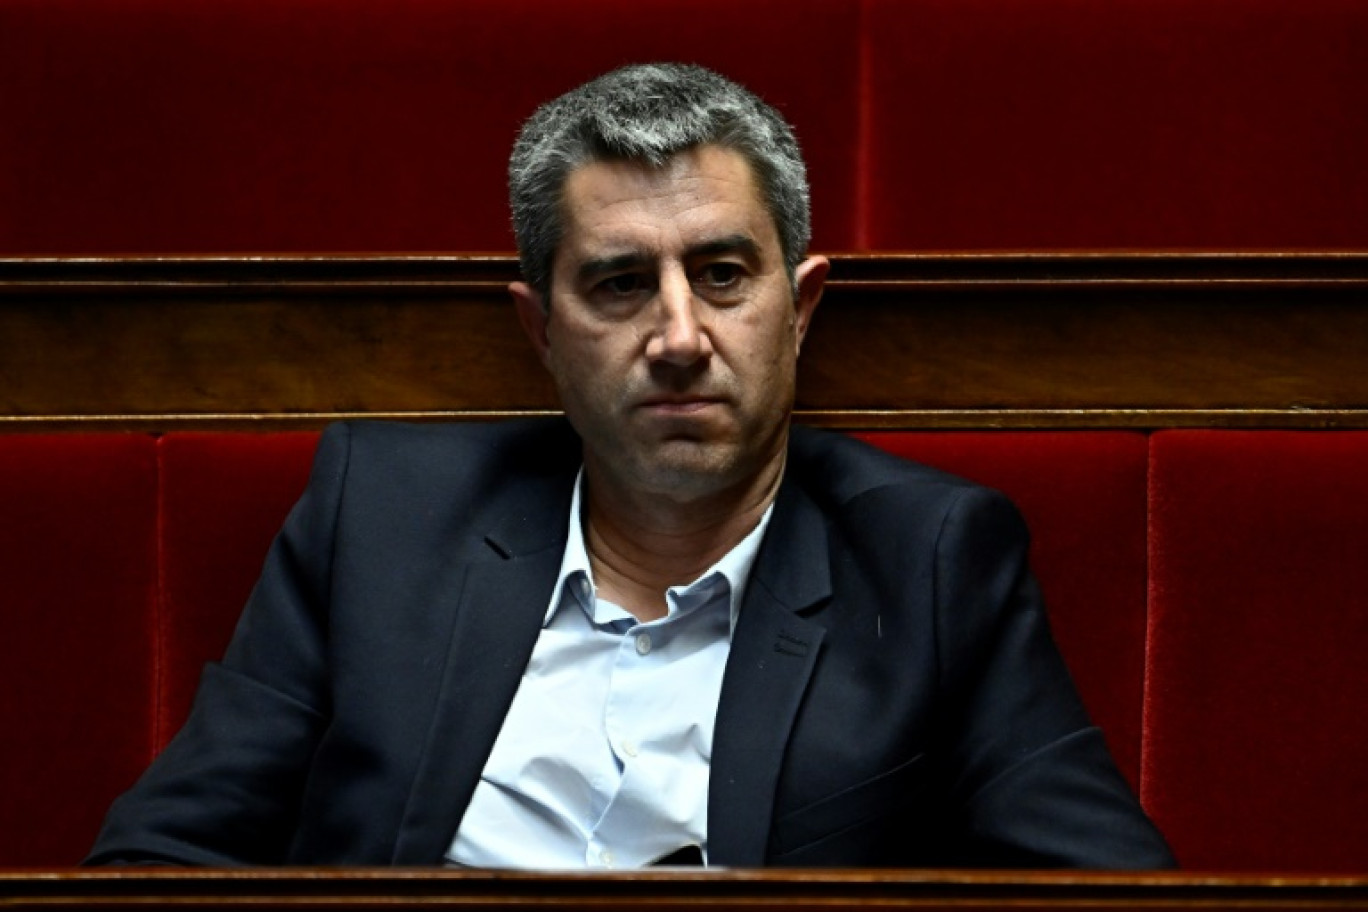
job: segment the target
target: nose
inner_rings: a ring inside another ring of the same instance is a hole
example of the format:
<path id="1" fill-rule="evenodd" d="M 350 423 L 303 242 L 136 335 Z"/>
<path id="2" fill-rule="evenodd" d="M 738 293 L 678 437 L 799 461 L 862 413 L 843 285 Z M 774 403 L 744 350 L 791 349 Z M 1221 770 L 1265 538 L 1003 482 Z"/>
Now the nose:
<path id="1" fill-rule="evenodd" d="M 655 312 L 657 321 L 647 345 L 646 355 L 649 361 L 689 366 L 710 356 L 712 352 L 711 341 L 706 328 L 700 318 L 700 306 L 705 306 L 695 296 L 686 275 L 675 273 L 662 277 L 657 296 Z"/>

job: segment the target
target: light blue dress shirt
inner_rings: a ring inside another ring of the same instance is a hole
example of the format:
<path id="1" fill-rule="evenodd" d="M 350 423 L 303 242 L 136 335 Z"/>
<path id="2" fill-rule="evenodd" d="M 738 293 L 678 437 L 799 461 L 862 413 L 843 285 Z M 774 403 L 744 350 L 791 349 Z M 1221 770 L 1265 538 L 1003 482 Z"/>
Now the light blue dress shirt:
<path id="1" fill-rule="evenodd" d="M 641 867 L 685 846 L 698 846 L 706 861 L 708 782 L 715 714 L 732 632 L 747 581 L 772 511 L 768 509 L 753 531 L 693 584 L 667 590 L 667 616 L 644 624 L 618 606 L 597 598 L 580 520 L 583 471 L 573 491 L 566 550 L 538 640 L 469 806 L 447 854 L 448 862 L 463 866 L 556 869 Z"/>

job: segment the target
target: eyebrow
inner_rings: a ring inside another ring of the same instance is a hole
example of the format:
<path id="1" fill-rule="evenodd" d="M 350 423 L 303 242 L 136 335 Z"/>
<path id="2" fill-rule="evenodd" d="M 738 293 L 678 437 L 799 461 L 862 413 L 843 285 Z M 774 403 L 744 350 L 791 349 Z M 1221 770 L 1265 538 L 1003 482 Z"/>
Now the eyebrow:
<path id="1" fill-rule="evenodd" d="M 581 263 L 575 272 L 580 282 L 589 281 L 601 275 L 636 269 L 654 261 L 654 256 L 642 251 L 634 251 L 615 255 L 590 258 Z M 744 234 L 733 234 L 707 240 L 686 248 L 684 258 L 689 259 L 733 253 L 739 253 L 751 260 L 760 260 L 761 254 L 759 246 L 753 238 Z"/>
<path id="2" fill-rule="evenodd" d="M 582 282 L 588 281 L 605 274 L 631 270 L 639 267 L 651 261 L 651 257 L 641 252 L 631 252 L 612 256 L 591 258 L 586 260 L 580 264 L 576 271 L 577 279 Z"/>
<path id="3" fill-rule="evenodd" d="M 686 256 L 690 257 L 707 256 L 731 253 L 740 253 L 748 258 L 756 260 L 760 259 L 760 248 L 752 237 L 742 234 L 733 234 L 700 243 L 691 247 L 686 250 Z"/>

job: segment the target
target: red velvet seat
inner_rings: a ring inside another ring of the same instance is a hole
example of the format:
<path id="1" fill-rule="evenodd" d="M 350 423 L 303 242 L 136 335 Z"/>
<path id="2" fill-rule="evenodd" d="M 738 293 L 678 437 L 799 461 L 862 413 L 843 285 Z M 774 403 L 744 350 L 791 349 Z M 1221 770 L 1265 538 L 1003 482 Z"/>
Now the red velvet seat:
<path id="1" fill-rule="evenodd" d="M 323 9 L 305 0 L 208 0 L 97 5 L 77 0 L 0 0 L 0 254 L 512 250 L 502 177 L 517 126 L 540 102 L 615 64 L 673 58 L 711 65 L 753 87 L 791 117 L 806 150 L 814 189 L 815 246 L 820 249 L 1170 248 L 1366 247 L 1368 240 L 1368 122 L 1360 115 L 1368 72 L 1368 7 L 1356 0 L 1251 0 L 1237 4 L 1180 0 L 747 0 L 598 0 L 588 5 L 519 0 L 336 0 Z"/>
<path id="2" fill-rule="evenodd" d="M 203 664 L 221 654 L 275 532 L 305 483 L 316 434 L 172 433 L 154 442 L 149 436 L 0 438 L 0 476 L 24 505 L 0 533 L 27 542 L 27 549 L 6 549 L 29 604 L 38 606 L 60 597 L 70 612 L 52 617 L 35 607 L 18 620 L 24 636 L 4 642 L 15 652 L 5 666 L 16 682 L 9 694 L 42 693 L 42 700 L 3 703 L 9 730 L 33 733 L 44 748 L 10 755 L 3 780 L 34 800 L 17 805 L 0 847 L 0 863 L 67 863 L 80 858 L 109 799 L 134 777 L 183 721 Z M 1137 781 L 1144 616 L 1144 437 L 1136 434 L 881 434 L 866 435 L 879 446 L 1000 487 L 1019 503 L 1034 531 L 1034 562 L 1050 603 L 1059 639 L 1094 715 L 1103 726 L 1125 773 Z M 62 557 L 79 554 L 90 571 L 61 577 Z M 36 660 L 60 643 L 62 660 Z M 74 829 L 60 826 L 65 814 L 80 820 Z M 10 835 L 40 830 L 37 840 Z M 35 775 L 47 792 L 29 786 Z"/>
<path id="3" fill-rule="evenodd" d="M 922 433 L 886 432 L 860 435 L 896 455 L 926 463 L 999 489 L 1016 501 L 1032 532 L 1032 563 L 1047 601 L 1054 633 L 1091 715 L 1104 732 L 1116 762 L 1134 786 L 1139 788 L 1145 635 L 1146 521 L 1145 505 L 1147 442 L 1143 434 L 1122 432 L 1071 433 Z"/>
<path id="4" fill-rule="evenodd" d="M 259 572 L 272 539 L 305 486 L 318 434 L 310 432 L 261 434 L 235 433 L 173 433 L 161 438 L 161 636 L 167 646 L 157 718 L 157 745 L 162 747 L 184 722 L 204 664 L 220 658 Z"/>
<path id="5" fill-rule="evenodd" d="M 1153 438 L 1151 624 L 1143 798 L 1184 865 L 1197 868 L 1363 871 L 1368 854 L 1368 613 L 1368 433 L 1218 432 L 1168 431 Z"/>
<path id="6" fill-rule="evenodd" d="M 1368 119 L 1363 116 L 1368 75 L 1368 5 L 1355 0 L 1243 0 L 1233 3 L 1186 0 L 870 0 L 867 13 L 869 137 L 865 174 L 869 211 L 862 245 L 873 249 L 1366 247 L 1368 241 Z"/>
<path id="7" fill-rule="evenodd" d="M 135 779 L 152 757 L 156 685 L 164 656 L 151 635 L 156 619 L 156 465 L 153 439 L 143 435 L 0 436 L 0 632 L 0 865 L 74 864 L 86 853 L 109 802 Z"/>
<path id="8" fill-rule="evenodd" d="M 542 102 L 601 72 L 627 62 L 666 59 L 711 65 L 748 84 L 782 109 L 800 131 L 812 174 L 817 245 L 826 249 L 852 247 L 857 151 L 860 0 L 596 0 L 591 5 L 520 0 L 329 0 L 169 0 L 138 4 L 50 0 L 0 0 L 0 255 L 44 253 L 155 253 L 253 251 L 505 251 L 513 249 L 503 177 L 517 126 Z"/>
<path id="9" fill-rule="evenodd" d="M 1197 868 L 1361 871 L 1368 828 L 1368 743 L 1359 717 L 1368 700 L 1368 559 L 1368 432 L 1168 431 L 1156 433 L 870 433 L 875 445 L 997 487 L 1016 500 L 1033 531 L 1033 559 L 1061 646 L 1090 709 L 1184 865 Z M 81 858 L 110 799 L 136 776 L 183 719 L 203 663 L 220 654 L 273 536 L 305 481 L 316 434 L 176 433 L 158 439 L 142 435 L 0 435 L 0 566 L 8 587 L 0 606 L 0 724 L 9 737 L 0 765 L 0 865 L 62 865 Z"/>

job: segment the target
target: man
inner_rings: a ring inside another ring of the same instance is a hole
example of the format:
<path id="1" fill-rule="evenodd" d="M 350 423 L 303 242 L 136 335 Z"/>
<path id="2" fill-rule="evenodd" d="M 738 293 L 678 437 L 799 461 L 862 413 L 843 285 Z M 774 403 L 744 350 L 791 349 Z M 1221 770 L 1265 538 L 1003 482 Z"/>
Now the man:
<path id="1" fill-rule="evenodd" d="M 208 667 L 189 723 L 136 787 L 114 805 L 90 860 L 97 862 L 396 864 L 611 868 L 690 859 L 716 865 L 1168 865 L 1170 858 L 1089 724 L 1054 648 L 1026 559 L 1026 531 L 1001 496 L 834 435 L 789 428 L 796 361 L 829 265 L 809 256 L 807 179 L 792 132 L 776 112 L 736 85 L 695 66 L 637 66 L 610 73 L 541 108 L 523 129 L 510 162 L 511 197 L 525 280 L 510 287 L 520 321 L 555 382 L 569 420 L 459 427 L 341 424 L 323 436 L 309 488 L 279 536 L 223 663 Z"/>

